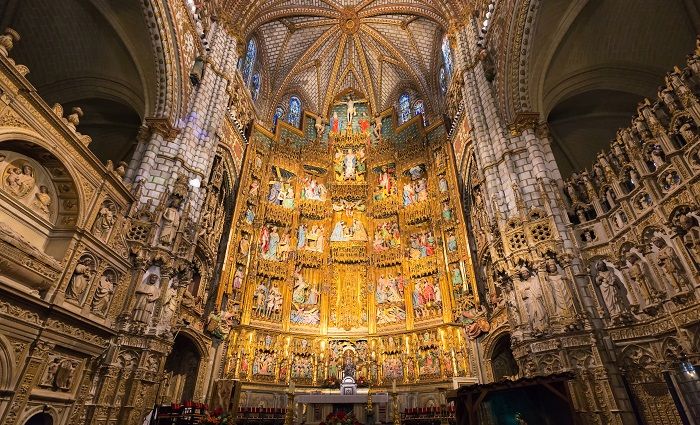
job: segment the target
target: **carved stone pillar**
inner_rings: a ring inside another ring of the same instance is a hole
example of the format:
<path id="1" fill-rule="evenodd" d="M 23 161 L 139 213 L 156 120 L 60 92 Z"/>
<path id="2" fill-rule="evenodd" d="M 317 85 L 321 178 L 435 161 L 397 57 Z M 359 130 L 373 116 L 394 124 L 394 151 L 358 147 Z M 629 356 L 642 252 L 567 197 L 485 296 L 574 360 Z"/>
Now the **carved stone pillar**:
<path id="1" fill-rule="evenodd" d="M 0 423 L 8 425 L 13 425 L 18 424 L 18 420 L 22 413 L 28 401 L 33 388 L 37 385 L 48 362 L 48 354 L 53 350 L 55 346 L 41 341 L 37 341 L 34 346 L 22 371 L 20 379 L 9 409 L 6 412 L 4 417 L 0 419 Z"/>

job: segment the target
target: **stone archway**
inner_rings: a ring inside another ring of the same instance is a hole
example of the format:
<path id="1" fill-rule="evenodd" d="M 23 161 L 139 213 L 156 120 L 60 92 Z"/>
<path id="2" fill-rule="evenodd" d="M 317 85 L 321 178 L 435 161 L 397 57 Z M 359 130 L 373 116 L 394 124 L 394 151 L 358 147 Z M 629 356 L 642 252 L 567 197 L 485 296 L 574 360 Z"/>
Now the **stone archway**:
<path id="1" fill-rule="evenodd" d="M 54 423 L 53 417 L 47 413 L 41 412 L 34 415 L 28 419 L 25 423 L 25 425 L 53 425 Z"/>
<path id="2" fill-rule="evenodd" d="M 518 366 L 511 349 L 511 341 L 510 334 L 505 333 L 498 337 L 493 346 L 490 357 L 491 368 L 494 381 L 499 381 L 508 377 L 517 376 L 519 372 Z"/>
<path id="3" fill-rule="evenodd" d="M 169 379 L 166 391 L 166 401 L 175 402 L 181 402 L 195 399 L 200 370 L 203 364 L 203 356 L 198 347 L 197 343 L 187 335 L 181 333 L 176 338 L 171 352 L 166 360 L 165 367 L 165 373 L 169 374 Z"/>

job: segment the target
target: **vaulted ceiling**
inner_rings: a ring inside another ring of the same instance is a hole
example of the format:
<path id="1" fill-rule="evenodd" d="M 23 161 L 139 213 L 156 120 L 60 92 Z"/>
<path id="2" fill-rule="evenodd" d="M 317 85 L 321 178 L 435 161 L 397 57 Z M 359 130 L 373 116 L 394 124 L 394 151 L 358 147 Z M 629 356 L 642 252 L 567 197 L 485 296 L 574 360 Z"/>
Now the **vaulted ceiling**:
<path id="1" fill-rule="evenodd" d="M 464 10 L 464 2 L 456 0 L 294 0 L 227 0 L 221 8 L 227 20 L 247 40 L 254 36 L 259 46 L 262 82 L 261 93 L 258 103 L 259 112 L 267 116 L 291 94 L 298 94 L 305 103 L 304 109 L 324 114 L 336 95 L 349 88 L 355 88 L 366 96 L 373 110 L 384 110 L 393 104 L 402 90 L 410 90 L 424 99 L 429 110 L 435 111 L 438 89 L 437 72 L 441 39 L 445 32 L 453 10 Z"/>

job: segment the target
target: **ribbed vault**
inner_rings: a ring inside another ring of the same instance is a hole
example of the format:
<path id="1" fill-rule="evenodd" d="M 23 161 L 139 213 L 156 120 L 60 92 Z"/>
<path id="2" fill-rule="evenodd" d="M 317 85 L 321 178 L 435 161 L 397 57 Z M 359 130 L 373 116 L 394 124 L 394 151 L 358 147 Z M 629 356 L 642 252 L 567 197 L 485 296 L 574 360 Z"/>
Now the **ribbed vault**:
<path id="1" fill-rule="evenodd" d="M 373 110 L 384 110 L 397 100 L 391 96 L 403 89 L 412 89 L 424 99 L 429 110 L 436 107 L 431 101 L 439 88 L 436 80 L 440 43 L 452 17 L 452 10 L 458 10 L 455 0 L 384 1 L 378 0 L 301 0 L 293 3 L 279 0 L 254 1 L 230 0 L 223 2 L 221 10 L 226 22 L 245 39 L 256 38 L 263 60 L 261 97 L 258 103 L 259 110 L 266 116 L 271 115 L 277 105 L 294 90 L 308 100 L 305 109 L 321 113 L 326 113 L 336 94 L 351 87 L 366 94 Z"/>

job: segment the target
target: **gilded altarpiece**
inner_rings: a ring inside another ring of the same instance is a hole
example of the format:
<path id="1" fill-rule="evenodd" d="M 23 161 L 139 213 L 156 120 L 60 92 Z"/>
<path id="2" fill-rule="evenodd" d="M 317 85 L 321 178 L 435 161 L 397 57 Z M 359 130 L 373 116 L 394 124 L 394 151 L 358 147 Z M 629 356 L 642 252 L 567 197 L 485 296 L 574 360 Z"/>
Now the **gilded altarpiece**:
<path id="1" fill-rule="evenodd" d="M 359 382 L 375 385 L 395 380 L 406 384 L 420 379 L 438 381 L 469 374 L 468 353 L 464 343 L 464 320 L 478 303 L 457 186 L 453 151 L 441 122 L 425 129 L 419 116 L 398 127 L 391 111 L 381 115 L 382 131 L 373 131 L 367 122 L 354 123 L 349 130 L 346 122 L 333 117 L 347 116 L 346 102 L 339 102 L 333 107 L 329 126 L 316 125 L 320 118 L 305 112 L 302 131 L 280 122 L 274 134 L 258 126 L 253 129 L 247 149 L 231 238 L 221 294 L 242 325 L 230 335 L 226 374 L 254 382 L 283 384 L 292 379 L 299 385 L 332 386 L 341 378 L 344 363 L 351 362 L 357 367 Z M 354 104 L 361 121 L 370 115 L 366 104 Z"/>

